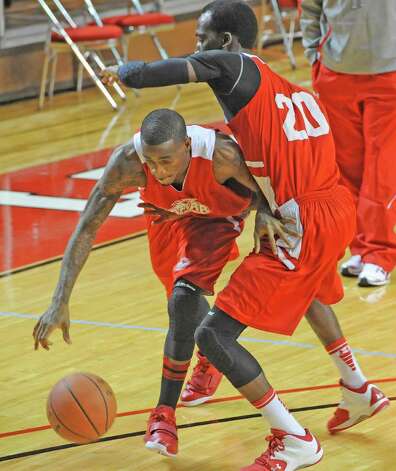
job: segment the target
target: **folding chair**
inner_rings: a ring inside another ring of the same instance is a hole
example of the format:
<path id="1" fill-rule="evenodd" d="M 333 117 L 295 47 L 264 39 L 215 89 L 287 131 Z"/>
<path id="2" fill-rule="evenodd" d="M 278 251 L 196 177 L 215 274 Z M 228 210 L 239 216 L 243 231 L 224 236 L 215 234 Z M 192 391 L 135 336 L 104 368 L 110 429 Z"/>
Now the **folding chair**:
<path id="1" fill-rule="evenodd" d="M 294 39 L 301 36 L 301 31 L 296 32 L 296 25 L 299 15 L 299 6 L 302 0 L 261 0 L 262 10 L 260 25 L 259 38 L 257 49 L 258 54 L 261 54 L 264 46 L 279 39 L 283 42 L 284 48 L 291 64 L 292 69 L 296 69 L 296 62 L 293 50 L 293 43 Z M 266 24 L 271 21 L 274 21 L 278 31 L 277 35 L 270 30 L 265 29 Z M 265 14 L 266 6 L 269 2 L 272 10 L 272 14 Z M 286 31 L 285 20 L 289 20 L 289 31 Z"/>
<path id="2" fill-rule="evenodd" d="M 51 21 L 52 27 L 48 36 L 45 48 L 45 56 L 40 89 L 39 102 L 39 108 L 42 109 L 44 105 L 49 67 L 50 71 L 48 95 L 52 97 L 54 93 L 55 77 L 58 54 L 73 51 L 79 62 L 77 80 L 77 90 L 81 92 L 84 68 L 103 94 L 113 109 L 118 109 L 117 104 L 88 61 L 91 58 L 102 71 L 106 67 L 96 51 L 105 50 L 110 50 L 116 59 L 120 58 L 117 48 L 117 44 L 123 34 L 122 29 L 114 25 L 104 26 L 78 26 L 64 7 L 60 0 L 51 0 L 68 26 L 64 27 L 49 6 L 47 0 L 37 0 Z M 116 82 L 113 86 L 115 90 L 122 99 L 126 99 L 126 95 Z"/>
<path id="3" fill-rule="evenodd" d="M 157 11 L 145 12 L 141 3 L 139 0 L 131 0 L 134 9 L 136 13 L 101 18 L 98 13 L 92 1 L 93 0 L 84 0 L 89 13 L 97 26 L 108 25 L 115 25 L 120 27 L 124 30 L 125 37 L 123 41 L 123 57 L 125 62 L 128 61 L 128 51 L 130 38 L 135 35 L 146 34 L 150 36 L 162 59 L 166 59 L 169 57 L 166 51 L 162 45 L 156 33 L 160 31 L 170 30 L 174 28 L 176 19 L 172 16 L 161 12 L 162 2 L 156 2 L 157 6 Z"/>

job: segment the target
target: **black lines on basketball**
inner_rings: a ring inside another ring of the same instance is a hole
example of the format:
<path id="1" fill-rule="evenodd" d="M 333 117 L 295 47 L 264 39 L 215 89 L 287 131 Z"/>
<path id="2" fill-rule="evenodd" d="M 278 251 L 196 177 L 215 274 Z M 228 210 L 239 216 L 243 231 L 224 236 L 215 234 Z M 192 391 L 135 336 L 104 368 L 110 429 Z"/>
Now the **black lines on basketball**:
<path id="1" fill-rule="evenodd" d="M 94 384 L 102 398 L 105 406 L 106 418 L 106 426 L 105 424 L 106 431 L 109 427 L 109 416 L 108 405 L 105 396 L 95 380 L 94 380 L 92 376 L 88 376 L 84 374 L 81 375 L 85 377 L 85 378 L 93 384 Z M 100 381 L 100 378 L 97 379 Z"/>
<path id="2" fill-rule="evenodd" d="M 49 404 L 48 415 L 52 413 L 55 417 L 58 423 L 54 428 L 58 434 L 60 429 L 59 426 L 63 427 L 67 430 L 72 434 L 79 436 L 85 440 L 88 441 L 91 439 L 74 431 L 67 427 L 58 416 L 54 407 L 53 406 L 51 396 L 48 399 Z"/>
<path id="3" fill-rule="evenodd" d="M 74 373 L 62 379 L 52 388 L 47 405 L 47 411 L 48 419 L 54 431 L 67 440 L 78 443 L 84 443 L 96 441 L 110 428 L 116 415 L 116 401 L 112 389 L 101 377 L 87 373 Z"/>
<path id="4" fill-rule="evenodd" d="M 78 399 L 73 393 L 73 392 L 69 384 L 68 384 L 66 379 L 62 380 L 64 381 L 67 389 L 73 398 L 88 421 L 98 436 L 100 435 L 100 432 L 99 431 L 88 415 Z"/>

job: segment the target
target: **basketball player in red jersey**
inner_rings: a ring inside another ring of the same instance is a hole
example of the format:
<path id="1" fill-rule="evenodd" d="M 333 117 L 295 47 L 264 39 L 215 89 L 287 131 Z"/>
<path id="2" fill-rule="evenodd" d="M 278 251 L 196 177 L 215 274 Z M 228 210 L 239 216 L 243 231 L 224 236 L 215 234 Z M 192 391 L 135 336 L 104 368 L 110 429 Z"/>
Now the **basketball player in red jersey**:
<path id="1" fill-rule="evenodd" d="M 330 433 L 345 430 L 389 405 L 389 401 L 377 387 L 367 382 L 342 332 L 331 306 L 343 298 L 342 284 L 337 272 L 337 265 L 355 232 L 355 217 L 353 200 L 347 189 L 340 185 L 333 140 L 325 113 L 321 105 L 311 93 L 274 73 L 260 58 L 240 52 L 239 47 L 252 48 L 257 32 L 257 23 L 253 12 L 245 2 L 236 0 L 217 0 L 204 8 L 198 24 L 198 41 L 202 49 L 212 49 L 187 57 L 149 63 L 135 61 L 105 72 L 103 81 L 119 80 L 128 86 L 136 88 L 152 87 L 191 82 L 208 82 L 224 111 L 228 124 L 238 141 L 248 166 L 275 214 L 295 218 L 294 230 L 302 234 L 302 238 L 289 238 L 292 248 L 287 248 L 281 239 L 274 246 L 265 238 L 257 237 L 255 251 L 247 257 L 233 275 L 228 285 L 217 297 L 215 306 L 196 331 L 195 338 L 201 350 L 209 359 L 253 405 L 259 409 L 272 427 L 269 449 L 242 471 L 282 470 L 290 471 L 316 464 L 321 459 L 323 452 L 317 440 L 289 413 L 267 380 L 259 364 L 236 340 L 247 326 L 291 336 L 304 314 L 340 371 L 343 400 L 328 424 Z M 259 236 L 266 232 L 265 210 L 258 208 L 255 233 Z"/>
<path id="2" fill-rule="evenodd" d="M 132 142 L 115 150 L 109 160 L 103 176 L 93 189 L 80 221 L 69 242 L 63 261 L 59 280 L 50 307 L 41 317 L 34 329 L 35 347 L 49 348 L 48 337 L 55 328 L 61 328 L 65 342 L 69 342 L 69 300 L 76 280 L 88 256 L 97 232 L 124 190 L 131 186 L 139 186 L 146 210 L 151 261 L 155 272 L 165 287 L 168 295 L 169 328 L 165 343 L 160 398 L 150 417 L 145 440 L 147 448 L 169 456 L 176 455 L 178 446 L 175 409 L 194 349 L 194 332 L 210 308 L 203 294 L 213 294 L 213 287 L 224 266 L 231 256 L 235 241 L 242 229 L 243 221 L 240 215 L 251 205 L 252 192 L 259 190 L 243 161 L 238 145 L 226 135 L 198 126 L 186 126 L 182 117 L 174 111 L 163 109 L 150 113 L 143 121 L 141 131 L 135 135 Z M 281 221 L 274 220 L 274 229 L 283 227 Z M 220 374 L 213 374 L 212 381 L 220 382 Z M 163 224 L 154 224 L 164 218 Z"/>

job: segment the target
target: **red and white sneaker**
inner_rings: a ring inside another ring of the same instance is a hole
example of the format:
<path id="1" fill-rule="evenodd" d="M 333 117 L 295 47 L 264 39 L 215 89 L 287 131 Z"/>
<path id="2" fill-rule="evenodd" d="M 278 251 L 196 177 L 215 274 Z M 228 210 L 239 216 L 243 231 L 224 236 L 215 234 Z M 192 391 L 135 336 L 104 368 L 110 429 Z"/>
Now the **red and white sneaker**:
<path id="1" fill-rule="evenodd" d="M 323 458 L 323 451 L 318 440 L 307 430 L 304 436 L 295 435 L 279 430 L 271 429 L 272 435 L 265 438 L 269 443 L 268 449 L 249 466 L 241 468 L 241 471 L 292 471 L 312 466 L 318 463 Z"/>
<path id="2" fill-rule="evenodd" d="M 340 271 L 343 276 L 348 277 L 358 277 L 363 268 L 363 264 L 362 259 L 360 255 L 352 255 L 348 260 L 341 264 Z"/>
<path id="3" fill-rule="evenodd" d="M 367 382 L 361 388 L 355 389 L 346 386 L 340 381 L 342 395 L 342 399 L 332 418 L 328 422 L 327 426 L 330 433 L 336 433 L 347 429 L 373 416 L 379 412 L 384 408 L 390 405 L 390 401 L 382 392 L 379 388 L 372 384 Z"/>
<path id="4" fill-rule="evenodd" d="M 181 395 L 181 403 L 185 406 L 196 406 L 205 403 L 213 397 L 220 383 L 223 376 L 207 359 L 207 358 L 198 352 L 197 354 L 198 362 L 193 371 L 191 378 L 187 383 Z"/>
<path id="5" fill-rule="evenodd" d="M 147 424 L 147 428 L 144 440 L 146 448 L 165 456 L 172 457 L 176 456 L 178 449 L 178 442 L 176 422 L 174 409 L 169 406 L 161 405 L 152 410 Z"/>

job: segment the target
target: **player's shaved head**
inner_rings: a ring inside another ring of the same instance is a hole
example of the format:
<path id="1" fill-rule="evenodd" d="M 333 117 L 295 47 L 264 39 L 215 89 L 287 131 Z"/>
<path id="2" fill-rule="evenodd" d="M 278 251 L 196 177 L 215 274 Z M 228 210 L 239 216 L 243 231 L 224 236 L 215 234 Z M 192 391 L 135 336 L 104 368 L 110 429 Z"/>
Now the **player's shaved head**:
<path id="1" fill-rule="evenodd" d="M 201 16 L 206 13 L 211 15 L 210 24 L 210 28 L 217 33 L 229 32 L 237 37 L 242 47 L 246 49 L 252 49 L 255 43 L 258 31 L 258 26 L 256 17 L 251 7 L 244 0 L 215 0 L 204 7 L 201 13 Z"/>
<path id="2" fill-rule="evenodd" d="M 172 140 L 176 143 L 184 141 L 187 137 L 186 124 L 183 117 L 178 113 L 169 109 L 157 109 L 148 114 L 143 121 L 141 128 L 141 137 L 145 144 L 150 146 L 159 145 Z"/>

